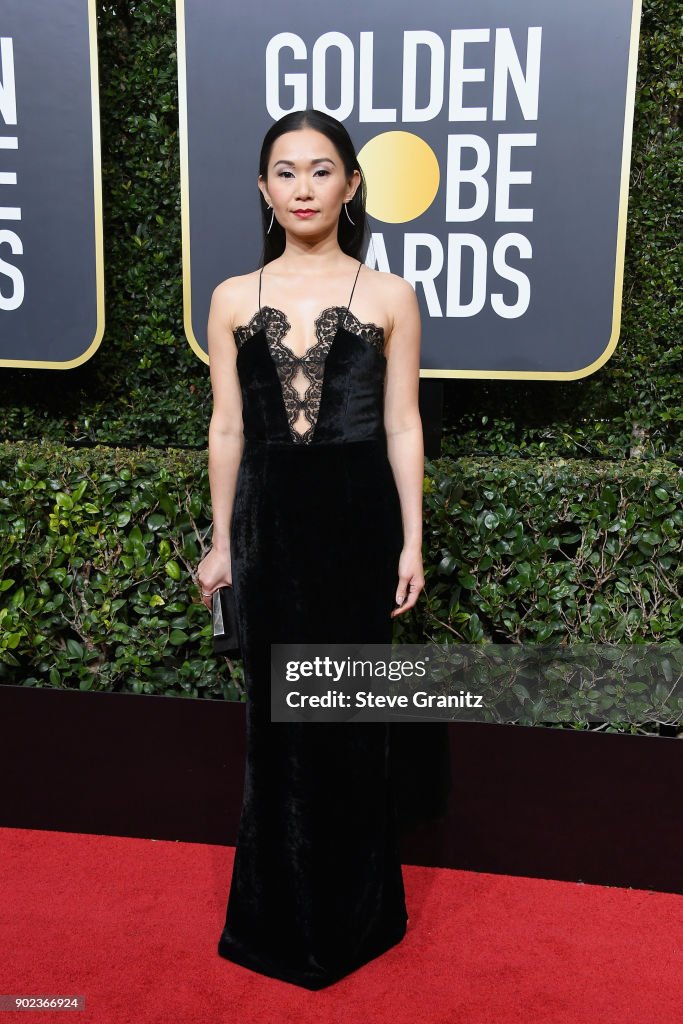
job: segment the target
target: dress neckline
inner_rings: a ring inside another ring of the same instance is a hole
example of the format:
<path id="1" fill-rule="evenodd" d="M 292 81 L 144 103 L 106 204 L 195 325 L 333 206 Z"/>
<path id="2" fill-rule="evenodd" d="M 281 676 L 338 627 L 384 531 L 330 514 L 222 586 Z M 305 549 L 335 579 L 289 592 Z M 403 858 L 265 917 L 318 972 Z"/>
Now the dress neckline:
<path id="1" fill-rule="evenodd" d="M 247 324 L 232 329 L 238 350 L 237 357 L 247 348 L 251 351 L 251 345 L 263 343 L 270 364 L 280 384 L 280 396 L 293 443 L 307 444 L 312 442 L 320 410 L 329 355 L 345 332 L 356 339 L 384 365 L 387 361 L 384 352 L 384 329 L 373 323 L 362 324 L 350 309 L 351 297 L 346 306 L 330 305 L 319 312 L 314 320 L 315 340 L 301 355 L 295 353 L 282 341 L 292 327 L 284 311 L 276 307 L 261 304 L 261 290 L 259 286 L 259 308 Z M 299 430 L 302 417 L 307 425 L 305 430 Z M 360 358 L 364 360 L 368 358 L 359 347 Z M 371 365 L 366 364 L 368 374 L 372 375 Z M 359 261 L 354 287 L 360 271 Z M 258 343 L 249 340 L 259 337 Z"/>
<path id="2" fill-rule="evenodd" d="M 271 323 L 274 318 L 276 322 L 275 343 L 279 350 L 289 355 L 292 361 L 299 363 L 306 361 L 308 357 L 320 347 L 326 336 L 325 330 L 329 325 L 328 316 L 337 312 L 337 331 L 342 327 L 342 319 L 350 317 L 357 328 L 357 336 L 372 334 L 383 343 L 385 331 L 382 327 L 371 322 L 363 323 L 349 310 L 363 261 L 359 260 L 350 296 L 346 306 L 330 305 L 321 310 L 314 319 L 316 339 L 300 356 L 282 342 L 282 338 L 291 330 L 291 324 L 285 312 L 277 307 L 261 304 L 261 286 L 264 267 L 261 268 L 259 275 L 258 310 L 251 318 L 247 324 L 235 327 L 233 332 L 243 342 L 261 332 L 266 335 L 263 313 L 268 310 L 268 319 Z M 254 329 L 257 323 L 259 328 Z"/>
<path id="3" fill-rule="evenodd" d="M 301 355 L 296 354 L 290 347 L 284 344 L 282 340 L 292 327 L 284 311 L 276 307 L 265 305 L 255 313 L 247 324 L 235 327 L 233 332 L 237 340 L 239 349 L 247 341 L 259 334 L 270 337 L 271 342 L 278 351 L 286 353 L 293 362 L 305 362 L 311 354 L 317 351 L 329 337 L 329 317 L 337 313 L 337 333 L 343 322 L 349 317 L 353 324 L 354 330 L 345 329 L 355 336 L 367 340 L 374 340 L 379 355 L 384 341 L 384 328 L 372 322 L 363 323 L 345 306 L 329 306 L 322 310 L 314 319 L 316 339 Z M 271 330 L 267 333 L 264 318 L 268 321 Z"/>

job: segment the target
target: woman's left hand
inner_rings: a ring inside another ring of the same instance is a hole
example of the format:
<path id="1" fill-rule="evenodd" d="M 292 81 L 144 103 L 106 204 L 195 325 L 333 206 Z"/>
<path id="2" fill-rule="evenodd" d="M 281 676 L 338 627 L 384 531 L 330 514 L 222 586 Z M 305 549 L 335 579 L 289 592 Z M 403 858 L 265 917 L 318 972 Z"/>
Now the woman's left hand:
<path id="1" fill-rule="evenodd" d="M 406 612 L 415 605 L 419 595 L 424 587 L 424 580 L 422 556 L 421 549 L 404 547 L 400 556 L 398 569 L 399 575 L 399 582 L 396 594 L 396 601 L 399 606 L 392 611 L 390 617 L 394 618 Z"/>

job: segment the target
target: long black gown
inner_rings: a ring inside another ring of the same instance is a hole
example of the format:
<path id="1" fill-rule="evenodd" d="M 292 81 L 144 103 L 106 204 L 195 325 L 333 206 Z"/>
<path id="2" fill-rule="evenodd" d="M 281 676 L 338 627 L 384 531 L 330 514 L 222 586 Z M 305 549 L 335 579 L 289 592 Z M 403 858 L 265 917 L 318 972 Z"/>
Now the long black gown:
<path id="1" fill-rule="evenodd" d="M 270 643 L 390 643 L 403 532 L 399 496 L 387 454 L 383 417 L 385 365 L 383 329 L 359 322 L 349 308 L 361 266 L 360 262 L 347 307 L 328 307 L 315 319 L 316 341 L 299 359 L 283 341 L 291 326 L 282 310 L 261 305 L 261 280 L 259 276 L 259 310 L 247 325 L 235 330 L 245 441 L 237 479 L 230 531 L 232 569 L 247 695 L 247 750 L 244 794 L 226 918 L 217 949 L 220 955 L 254 971 L 314 990 L 327 986 L 389 949 L 405 936 L 407 915 L 399 853 L 396 803 L 390 771 L 389 725 L 375 722 L 270 722 Z"/>

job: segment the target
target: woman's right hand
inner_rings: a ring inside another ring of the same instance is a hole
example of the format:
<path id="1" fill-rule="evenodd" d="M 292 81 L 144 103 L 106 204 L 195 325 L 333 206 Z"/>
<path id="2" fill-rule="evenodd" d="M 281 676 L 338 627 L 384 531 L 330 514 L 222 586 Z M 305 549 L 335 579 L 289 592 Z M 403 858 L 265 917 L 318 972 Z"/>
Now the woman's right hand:
<path id="1" fill-rule="evenodd" d="M 231 558 L 229 549 L 222 549 L 212 548 L 197 566 L 197 582 L 200 589 L 201 601 L 208 609 L 212 610 L 212 593 L 220 587 L 232 584 Z"/>

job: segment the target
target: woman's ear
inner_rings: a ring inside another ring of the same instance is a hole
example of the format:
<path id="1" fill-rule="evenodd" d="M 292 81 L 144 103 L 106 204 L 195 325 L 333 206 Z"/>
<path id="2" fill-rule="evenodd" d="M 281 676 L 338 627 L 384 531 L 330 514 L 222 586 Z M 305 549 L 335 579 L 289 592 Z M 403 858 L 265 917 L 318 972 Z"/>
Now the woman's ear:
<path id="1" fill-rule="evenodd" d="M 347 193 L 343 202 L 349 202 L 354 196 L 360 184 L 361 178 L 358 170 L 354 170 L 353 174 L 349 180 L 348 185 Z"/>
<path id="2" fill-rule="evenodd" d="M 268 206 L 272 208 L 272 204 L 266 192 L 266 187 L 260 174 L 257 181 L 257 183 L 259 188 Z"/>

